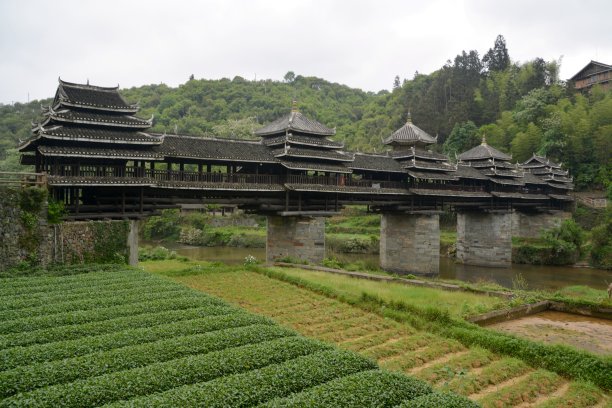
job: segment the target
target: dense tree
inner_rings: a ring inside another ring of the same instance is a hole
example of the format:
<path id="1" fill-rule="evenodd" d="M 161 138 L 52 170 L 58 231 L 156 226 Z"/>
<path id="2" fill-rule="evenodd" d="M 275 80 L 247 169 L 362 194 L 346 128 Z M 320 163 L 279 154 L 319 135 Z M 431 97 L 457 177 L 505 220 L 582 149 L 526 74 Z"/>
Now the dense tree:
<path id="1" fill-rule="evenodd" d="M 483 57 L 482 61 L 484 66 L 490 71 L 503 71 L 507 69 L 510 64 L 510 58 L 505 39 L 502 35 L 498 35 L 495 41 L 493 48 L 488 50 L 488 51 Z"/>
<path id="2" fill-rule="evenodd" d="M 469 122 L 455 124 L 453 130 L 444 144 L 444 152 L 450 155 L 451 157 L 455 155 L 468 150 L 477 145 L 480 141 L 478 134 L 478 129 L 472 121 L 467 121 Z"/>

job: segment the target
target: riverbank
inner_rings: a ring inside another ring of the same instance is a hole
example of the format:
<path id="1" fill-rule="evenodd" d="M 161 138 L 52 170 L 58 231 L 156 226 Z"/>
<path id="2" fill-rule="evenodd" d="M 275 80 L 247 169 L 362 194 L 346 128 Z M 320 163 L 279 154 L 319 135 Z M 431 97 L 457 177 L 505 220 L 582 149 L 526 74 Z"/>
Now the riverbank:
<path id="1" fill-rule="evenodd" d="M 179 244 L 203 247 L 257 248 L 266 248 L 266 217 L 234 213 L 223 216 L 216 216 L 198 212 L 182 213 L 170 210 L 164 211 L 162 217 L 151 217 L 144 225 L 142 238 L 167 245 Z M 341 214 L 325 219 L 325 235 L 327 254 L 326 265 L 351 269 L 378 269 L 378 262 L 370 261 L 353 266 L 345 262 L 343 254 L 366 255 L 378 255 L 380 244 L 380 215 L 367 212 L 365 207 L 350 207 L 342 210 Z M 536 238 L 512 237 L 512 260 L 513 264 L 538 265 L 569 265 L 578 261 L 585 262 L 592 247 L 587 234 L 573 221 L 558 231 L 552 231 L 544 237 Z M 440 256 L 455 257 L 457 236 L 455 228 L 456 221 L 451 213 L 444 213 L 440 220 Z M 605 259 L 607 253 L 604 247 L 603 255 L 598 257 Z M 585 212 L 582 208 L 578 213 L 582 214 Z"/>

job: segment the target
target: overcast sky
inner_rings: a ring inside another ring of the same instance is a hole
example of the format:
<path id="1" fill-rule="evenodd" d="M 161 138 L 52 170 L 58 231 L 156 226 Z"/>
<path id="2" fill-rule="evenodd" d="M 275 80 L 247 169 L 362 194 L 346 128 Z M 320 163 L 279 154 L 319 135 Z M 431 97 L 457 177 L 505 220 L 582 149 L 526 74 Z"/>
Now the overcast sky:
<path id="1" fill-rule="evenodd" d="M 53 96 L 58 77 L 71 82 L 89 82 L 96 85 L 129 87 L 162 82 L 172 86 L 185 82 L 192 73 L 197 78 L 213 79 L 238 75 L 250 80 L 268 78 L 279 80 L 290 70 L 305 76 L 314 76 L 370 91 L 392 88 L 393 77 L 412 78 L 415 72 L 431 73 L 463 50 L 476 49 L 481 56 L 492 46 L 497 35 L 504 35 L 513 61 L 524 61 L 539 57 L 549 60 L 562 58 L 561 79 L 569 78 L 592 59 L 612 65 L 612 0 L 561 1 L 513 0 L 506 1 L 486 0 L 405 0 L 326 0 L 316 1 L 294 0 L 161 0 L 132 1 L 128 0 L 0 0 L 0 103 L 23 102 Z"/>

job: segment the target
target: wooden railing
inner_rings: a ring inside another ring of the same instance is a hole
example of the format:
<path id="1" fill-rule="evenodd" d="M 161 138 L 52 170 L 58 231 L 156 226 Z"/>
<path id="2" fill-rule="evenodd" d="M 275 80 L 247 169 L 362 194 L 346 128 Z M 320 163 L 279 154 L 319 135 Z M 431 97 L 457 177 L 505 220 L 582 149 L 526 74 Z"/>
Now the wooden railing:
<path id="1" fill-rule="evenodd" d="M 402 182 L 359 179 L 353 179 L 349 176 L 341 175 L 328 177 L 324 176 L 287 175 L 286 182 L 290 184 L 312 184 L 334 186 L 361 187 L 377 189 L 384 188 L 405 188 L 406 184 Z"/>
<path id="2" fill-rule="evenodd" d="M 484 186 L 471 186 L 457 185 L 447 184 L 425 183 L 415 183 L 411 188 L 420 189 L 447 190 L 452 191 L 461 191 L 480 192 L 485 191 Z"/>
<path id="3" fill-rule="evenodd" d="M 42 187 L 46 186 L 47 182 L 46 173 L 15 172 L 0 172 L 0 186 L 20 187 L 31 186 L 38 186 Z"/>
<path id="4" fill-rule="evenodd" d="M 574 194 L 575 199 L 582 204 L 591 208 L 606 208 L 607 206 L 607 199 L 602 197 L 603 198 L 599 198 L 587 197 L 576 194 L 575 196 Z"/>

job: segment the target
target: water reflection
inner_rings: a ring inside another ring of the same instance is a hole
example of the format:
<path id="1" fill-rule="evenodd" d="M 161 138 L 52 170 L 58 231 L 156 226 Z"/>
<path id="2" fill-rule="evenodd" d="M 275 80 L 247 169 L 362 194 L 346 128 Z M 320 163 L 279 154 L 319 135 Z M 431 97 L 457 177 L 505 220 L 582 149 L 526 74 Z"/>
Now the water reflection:
<path id="1" fill-rule="evenodd" d="M 554 266 L 514 265 L 510 268 L 495 268 L 471 266 L 456 264 L 452 258 L 440 257 L 440 279 L 455 279 L 473 282 L 481 280 L 488 280 L 496 282 L 505 287 L 512 288 L 514 279 L 520 274 L 529 289 L 545 289 L 552 290 L 573 285 L 586 285 L 598 289 L 603 289 L 607 287 L 606 281 L 612 281 L 612 272 L 598 269 Z M 265 248 L 196 247 L 178 246 L 173 248 L 178 254 L 197 260 L 217 261 L 232 264 L 243 263 L 246 256 L 251 255 L 260 260 L 265 260 Z M 378 265 L 379 255 L 349 254 L 332 254 L 341 261 L 346 262 L 362 261 L 368 264 Z"/>

